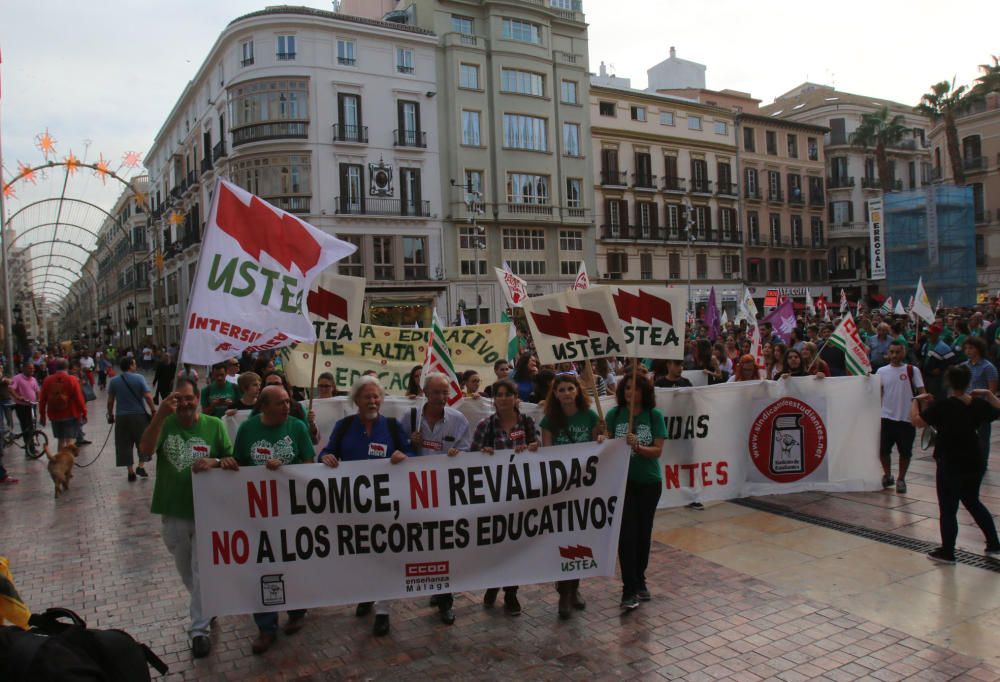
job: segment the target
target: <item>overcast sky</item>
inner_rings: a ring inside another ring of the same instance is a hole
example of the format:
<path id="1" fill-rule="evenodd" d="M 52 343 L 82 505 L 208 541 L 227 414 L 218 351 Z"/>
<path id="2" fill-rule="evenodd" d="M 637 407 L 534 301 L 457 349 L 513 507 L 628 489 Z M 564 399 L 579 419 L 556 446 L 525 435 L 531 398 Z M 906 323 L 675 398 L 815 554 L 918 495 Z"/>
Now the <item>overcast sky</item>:
<path id="1" fill-rule="evenodd" d="M 1000 2 L 984 0 L 923 1 L 847 0 L 837 3 L 791 3 L 772 0 L 709 0 L 700 3 L 675 0 L 583 0 L 590 29 L 590 59 L 592 72 L 605 60 L 617 75 L 631 78 L 633 87 L 644 88 L 647 68 L 667 57 L 672 44 L 680 57 L 707 65 L 707 87 L 745 90 L 766 102 L 806 80 L 835 85 L 838 89 L 915 104 L 932 83 L 957 76 L 960 83 L 969 83 L 978 75 L 977 66 L 1000 52 Z M 101 153 L 117 167 L 125 151 L 145 151 L 183 88 L 194 75 L 217 36 L 231 19 L 267 5 L 249 0 L 175 0 L 171 2 L 47 0 L 16 3 L 5 0 L 0 21 L 0 51 L 2 55 L 2 141 L 5 179 L 16 169 L 16 161 L 42 162 L 33 138 L 47 127 L 56 141 L 60 159 L 70 151 L 93 162 Z M 89 171 L 70 181 L 69 192 L 110 206 L 120 190 L 102 186 Z M 29 200 L 59 192 L 63 175 L 59 173 L 35 187 L 20 188 L 7 213 Z M 309 1 L 302 4 L 327 9 L 331 3 Z"/>

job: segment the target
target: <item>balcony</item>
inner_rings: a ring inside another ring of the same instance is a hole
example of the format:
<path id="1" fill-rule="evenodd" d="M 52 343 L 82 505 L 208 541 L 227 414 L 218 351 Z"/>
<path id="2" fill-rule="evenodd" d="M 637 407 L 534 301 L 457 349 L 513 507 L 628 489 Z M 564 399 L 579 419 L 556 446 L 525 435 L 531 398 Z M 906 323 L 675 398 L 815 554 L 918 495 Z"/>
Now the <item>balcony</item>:
<path id="1" fill-rule="evenodd" d="M 855 180 L 853 176 L 832 176 L 827 179 L 828 187 L 830 189 L 843 189 L 855 187 Z"/>
<path id="2" fill-rule="evenodd" d="M 192 170 L 187 173 L 185 184 L 185 192 L 189 189 L 193 188 L 197 185 L 198 179 L 198 171 Z"/>
<path id="3" fill-rule="evenodd" d="M 227 156 L 226 146 L 224 141 L 219 141 L 212 149 L 212 155 L 213 161 L 217 163 L 221 159 Z"/>
<path id="4" fill-rule="evenodd" d="M 726 182 L 720 181 L 717 186 L 717 194 L 721 196 L 729 196 L 734 197 L 738 196 L 738 188 L 736 184 L 731 182 Z"/>
<path id="5" fill-rule="evenodd" d="M 881 188 L 880 182 L 878 178 L 867 176 L 862 178 L 862 188 L 869 190 L 880 190 Z"/>
<path id="6" fill-rule="evenodd" d="M 802 192 L 801 188 L 796 187 L 789 189 L 789 193 L 788 204 L 794 206 L 802 206 L 805 202 L 805 198 Z"/>
<path id="7" fill-rule="evenodd" d="M 309 213 L 311 204 L 311 196 L 284 195 L 261 197 L 276 207 L 291 213 Z"/>
<path id="8" fill-rule="evenodd" d="M 563 207 L 561 210 L 561 215 L 563 219 L 585 219 L 587 209 L 577 205 L 578 206 Z"/>
<path id="9" fill-rule="evenodd" d="M 412 74 L 415 72 L 415 67 L 411 65 L 401 64 L 397 64 L 396 68 L 399 73 Z"/>
<path id="10" fill-rule="evenodd" d="M 247 143 L 278 139 L 304 139 L 308 137 L 308 122 L 279 121 L 252 124 L 232 129 L 234 147 Z"/>
<path id="11" fill-rule="evenodd" d="M 601 225 L 601 238 L 605 240 L 629 240 L 633 238 L 630 235 L 631 227 L 627 225 Z"/>
<path id="12" fill-rule="evenodd" d="M 601 186 L 607 186 L 626 187 L 627 185 L 628 171 L 608 170 L 601 170 Z"/>
<path id="13" fill-rule="evenodd" d="M 397 130 L 393 130 L 394 142 L 394 146 L 416 148 L 427 148 L 426 136 L 426 132 L 417 130 Z"/>
<path id="14" fill-rule="evenodd" d="M 640 190 L 656 191 L 657 187 L 657 176 L 655 175 L 641 174 L 633 173 L 633 189 Z"/>
<path id="15" fill-rule="evenodd" d="M 201 243 L 201 236 L 199 230 L 195 228 L 188 228 L 179 243 L 181 243 L 184 249 L 197 244 Z"/>
<path id="16" fill-rule="evenodd" d="M 842 280 L 853 280 L 862 279 L 860 269 L 838 269 L 829 272 L 829 278 L 831 281 Z"/>
<path id="17" fill-rule="evenodd" d="M 670 177 L 668 176 L 663 179 L 662 191 L 667 192 L 677 192 L 682 193 L 686 191 L 685 186 L 686 178 Z"/>
<path id="18" fill-rule="evenodd" d="M 745 187 L 744 193 L 744 197 L 749 200 L 760 201 L 762 198 L 759 188 L 755 188 Z"/>
<path id="19" fill-rule="evenodd" d="M 240 63 L 241 67 L 246 67 L 254 64 L 254 59 L 253 57 L 250 57 L 242 59 L 241 58 Z"/>
<path id="20" fill-rule="evenodd" d="M 973 173 L 986 170 L 987 166 L 987 159 L 983 156 L 977 156 L 971 157 L 964 158 L 962 164 L 965 171 Z"/>
<path id="21" fill-rule="evenodd" d="M 767 199 L 769 203 L 773 203 L 778 204 L 784 203 L 784 196 L 782 191 L 779 189 L 777 190 L 769 190 Z"/>
<path id="22" fill-rule="evenodd" d="M 515 215 L 546 216 L 553 216 L 553 206 L 549 204 L 524 203 L 508 200 L 506 204 L 506 210 L 508 214 Z"/>
<path id="23" fill-rule="evenodd" d="M 347 197 L 336 197 L 336 214 L 350 215 L 395 217 L 399 216 L 430 217 L 429 201 L 411 202 L 397 198 L 379 197 L 366 197 L 354 202 L 350 202 Z"/>
<path id="24" fill-rule="evenodd" d="M 276 55 L 277 60 L 282 61 L 288 61 L 296 59 L 296 52 L 292 51 L 290 52 L 277 52 Z"/>
<path id="25" fill-rule="evenodd" d="M 352 57 L 338 56 L 337 60 L 338 64 L 342 65 L 351 66 L 356 66 L 356 59 Z"/>
<path id="26" fill-rule="evenodd" d="M 825 196 L 821 193 L 810 193 L 809 204 L 811 208 L 823 208 L 825 205 Z"/>
<path id="27" fill-rule="evenodd" d="M 763 238 L 759 235 L 751 233 L 748 237 L 747 241 L 747 245 L 753 247 L 764 247 L 769 245 L 767 238 Z"/>
<path id="28" fill-rule="evenodd" d="M 202 174 L 210 172 L 213 170 L 212 158 L 211 157 L 211 152 L 209 151 L 207 155 L 202 159 L 200 165 L 200 169 Z"/>
<path id="29" fill-rule="evenodd" d="M 691 185 L 691 192 L 697 194 L 712 194 L 712 181 L 701 178 L 693 178 Z"/>
<path id="30" fill-rule="evenodd" d="M 364 144 L 368 143 L 368 126 L 346 125 L 337 123 L 333 125 L 333 138 L 334 142 L 344 142 Z"/>

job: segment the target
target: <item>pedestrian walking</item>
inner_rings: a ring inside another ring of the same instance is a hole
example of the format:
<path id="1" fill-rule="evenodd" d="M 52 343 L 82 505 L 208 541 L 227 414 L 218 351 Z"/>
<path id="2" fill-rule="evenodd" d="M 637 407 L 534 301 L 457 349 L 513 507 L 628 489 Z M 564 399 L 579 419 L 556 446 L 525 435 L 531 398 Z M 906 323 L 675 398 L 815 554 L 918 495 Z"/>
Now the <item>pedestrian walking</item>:
<path id="1" fill-rule="evenodd" d="M 127 477 L 129 482 L 137 481 L 137 477 L 147 478 L 148 474 L 143 465 L 148 459 L 143 458 L 140 447 L 142 435 L 149 424 L 151 414 L 155 411 L 150 390 L 143 375 L 137 372 L 135 358 L 125 357 L 120 360 L 121 373 L 113 378 L 108 385 L 107 412 L 108 424 L 114 424 L 114 431 L 116 458 L 116 467 L 127 467 Z M 133 470 L 133 449 L 139 456 L 138 466 Z"/>
<path id="2" fill-rule="evenodd" d="M 912 448 L 916 432 L 910 416 L 911 400 L 924 392 L 924 381 L 920 369 L 913 365 L 904 362 L 906 355 L 906 348 L 897 338 L 890 343 L 887 353 L 889 364 L 882 367 L 875 373 L 881 384 L 881 423 L 879 456 L 883 471 L 882 488 L 890 488 L 895 484 L 896 492 L 902 494 L 908 492 L 905 480 L 912 456 Z M 895 445 L 899 458 L 898 477 L 894 480 L 891 469 L 891 452 Z"/>

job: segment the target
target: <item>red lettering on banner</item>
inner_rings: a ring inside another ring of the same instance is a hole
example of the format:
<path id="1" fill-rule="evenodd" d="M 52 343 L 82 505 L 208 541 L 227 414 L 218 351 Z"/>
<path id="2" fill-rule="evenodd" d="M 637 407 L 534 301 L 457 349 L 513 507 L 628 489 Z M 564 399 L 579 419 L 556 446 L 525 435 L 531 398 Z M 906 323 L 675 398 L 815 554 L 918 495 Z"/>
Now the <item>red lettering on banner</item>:
<path id="1" fill-rule="evenodd" d="M 408 577 L 438 575 L 448 575 L 450 562 L 444 561 L 442 562 L 408 563 L 405 566 L 405 575 Z"/>
<path id="2" fill-rule="evenodd" d="M 238 564 L 243 564 L 249 559 L 249 540 L 244 530 L 237 530 L 230 535 L 230 531 L 222 531 L 221 536 L 218 531 L 212 531 L 212 542 L 213 564 L 218 565 L 219 563 L 228 564 L 234 561 Z"/>
<path id="3" fill-rule="evenodd" d="M 278 515 L 277 480 L 271 480 L 269 481 L 260 481 L 258 489 L 253 482 L 247 481 L 249 512 L 251 518 L 256 518 L 258 511 L 261 517 L 265 518 Z"/>
<path id="4" fill-rule="evenodd" d="M 727 485 L 729 480 L 728 471 L 728 461 L 705 461 L 695 463 L 681 464 L 668 464 L 664 466 L 664 484 L 666 490 L 678 489 L 684 487 L 695 488 L 697 482 L 703 489 L 714 485 L 723 486 Z"/>
<path id="5" fill-rule="evenodd" d="M 421 471 L 418 479 L 417 472 L 410 472 L 409 477 L 411 500 L 411 509 L 418 509 L 418 504 L 422 508 L 437 508 L 439 504 L 437 485 L 437 471 L 431 471 L 428 478 L 428 471 Z"/>

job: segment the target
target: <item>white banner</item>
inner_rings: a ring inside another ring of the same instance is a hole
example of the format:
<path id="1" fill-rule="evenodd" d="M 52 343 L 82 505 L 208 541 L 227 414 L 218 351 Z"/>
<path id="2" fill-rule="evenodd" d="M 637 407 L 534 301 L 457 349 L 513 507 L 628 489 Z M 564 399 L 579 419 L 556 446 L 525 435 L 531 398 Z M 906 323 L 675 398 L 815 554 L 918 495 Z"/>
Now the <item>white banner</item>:
<path id="1" fill-rule="evenodd" d="M 272 472 L 263 467 L 243 467 L 237 472 L 213 470 L 193 476 L 200 584 L 204 612 L 219 615 L 294 609 L 476 590 L 498 586 L 614 575 L 623 496 L 628 468 L 628 448 L 621 439 L 608 442 L 549 447 L 534 453 L 464 453 L 456 457 L 438 456 L 412 457 L 395 466 L 387 461 L 344 462 L 334 470 L 321 464 L 289 465 Z"/>
<path id="2" fill-rule="evenodd" d="M 625 340 L 610 291 L 607 287 L 594 287 L 586 289 L 570 291 L 525 299 L 522 303 L 540 363 L 553 364 L 565 361 L 582 361 L 622 354 Z"/>
<path id="3" fill-rule="evenodd" d="M 366 282 L 365 278 L 339 275 L 335 273 L 335 268 L 332 267 L 321 273 L 310 289 L 307 296 L 307 310 L 318 340 L 333 341 L 348 340 L 359 334 L 361 321 Z"/>
<path id="4" fill-rule="evenodd" d="M 886 279 L 885 252 L 885 233 L 883 221 L 883 215 L 882 198 L 869 200 L 869 223 L 871 280 Z"/>
<path id="5" fill-rule="evenodd" d="M 686 293 L 681 288 L 668 288 L 664 286 L 624 286 L 610 285 L 610 289 L 626 342 L 625 352 L 632 357 L 683 360 L 685 351 L 681 342 L 685 337 L 685 313 L 688 303 Z"/>

